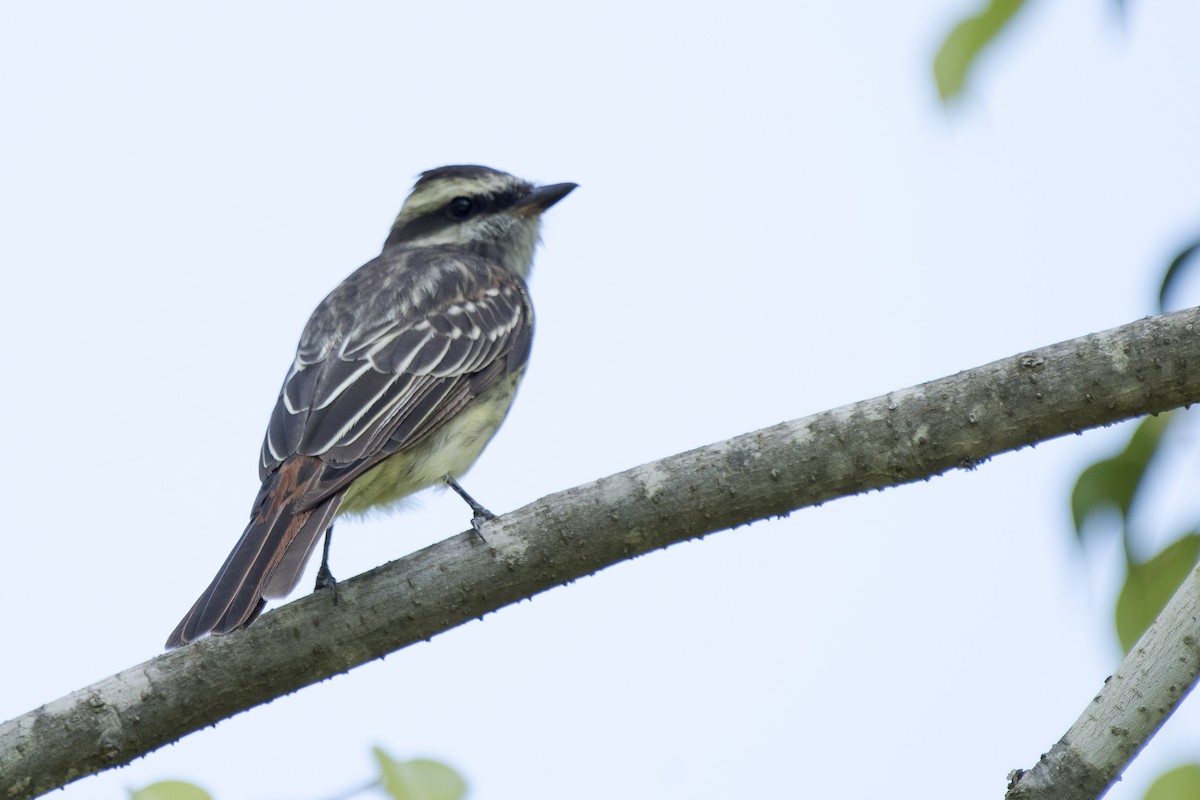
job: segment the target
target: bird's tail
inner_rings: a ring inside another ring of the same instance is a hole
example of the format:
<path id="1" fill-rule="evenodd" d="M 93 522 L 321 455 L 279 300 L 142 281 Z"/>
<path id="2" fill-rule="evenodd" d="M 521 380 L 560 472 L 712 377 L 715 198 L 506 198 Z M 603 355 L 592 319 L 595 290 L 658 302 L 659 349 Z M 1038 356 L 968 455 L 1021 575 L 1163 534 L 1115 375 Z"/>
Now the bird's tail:
<path id="1" fill-rule="evenodd" d="M 169 650 L 210 634 L 223 634 L 246 626 L 259 615 L 268 597 L 282 597 L 293 589 L 321 535 L 331 524 L 341 502 L 340 493 L 312 507 L 294 514 L 305 487 L 295 468 L 302 465 L 285 463 L 281 469 L 269 477 L 261 489 L 251 521 L 216 576 L 168 638 L 166 646 Z"/>

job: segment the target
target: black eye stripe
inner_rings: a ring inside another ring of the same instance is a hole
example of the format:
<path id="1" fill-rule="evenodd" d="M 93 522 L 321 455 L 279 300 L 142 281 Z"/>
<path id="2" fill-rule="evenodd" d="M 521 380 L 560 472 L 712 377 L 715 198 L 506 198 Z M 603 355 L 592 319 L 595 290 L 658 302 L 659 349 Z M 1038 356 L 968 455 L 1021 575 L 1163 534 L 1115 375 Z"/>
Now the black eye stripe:
<path id="1" fill-rule="evenodd" d="M 471 185 L 457 185 L 452 189 L 443 189 L 436 200 L 430 198 L 418 204 L 422 209 L 419 213 L 409 215 L 402 223 L 398 220 L 385 242 L 385 249 L 401 242 L 412 241 L 436 234 L 482 216 L 503 212 L 526 198 L 533 187 L 528 184 L 520 183 L 511 186 L 488 190 L 480 186 L 478 193 L 451 194 L 455 191 L 472 192 Z M 471 208 L 461 217 L 454 212 L 454 203 L 465 209 L 460 201 L 465 201 Z M 423 178 L 419 185 L 432 182 Z M 449 200 L 443 199 L 450 193 Z"/>

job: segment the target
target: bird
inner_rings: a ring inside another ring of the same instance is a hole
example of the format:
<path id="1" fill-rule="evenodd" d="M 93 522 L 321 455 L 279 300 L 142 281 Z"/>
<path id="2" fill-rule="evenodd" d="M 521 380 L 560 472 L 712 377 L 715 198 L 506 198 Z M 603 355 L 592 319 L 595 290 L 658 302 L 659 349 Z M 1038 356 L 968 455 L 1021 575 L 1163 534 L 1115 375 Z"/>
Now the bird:
<path id="1" fill-rule="evenodd" d="M 422 172 L 400 210 L 379 255 L 352 273 L 319 304 L 307 322 L 273 410 L 262 446 L 259 467 L 261 486 L 251 510 L 250 521 L 219 571 L 166 641 L 167 649 L 246 627 L 258 617 L 267 601 L 293 592 L 323 533 L 326 545 L 317 587 L 333 584 L 327 562 L 334 518 L 394 506 L 414 492 L 445 482 L 473 507 L 472 525 L 477 532 L 492 515 L 465 492 L 456 480 L 473 465 L 508 413 L 529 357 L 535 316 L 526 283 L 540 236 L 541 215 L 577 187 L 575 183 L 539 185 L 481 165 L 452 165 Z"/>

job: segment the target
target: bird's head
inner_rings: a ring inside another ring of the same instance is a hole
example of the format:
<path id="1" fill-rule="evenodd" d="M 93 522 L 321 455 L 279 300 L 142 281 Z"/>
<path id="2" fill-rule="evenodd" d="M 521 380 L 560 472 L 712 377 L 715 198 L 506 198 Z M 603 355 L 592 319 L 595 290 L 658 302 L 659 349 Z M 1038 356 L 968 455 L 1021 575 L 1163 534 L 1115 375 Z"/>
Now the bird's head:
<path id="1" fill-rule="evenodd" d="M 398 215 L 384 246 L 384 252 L 396 246 L 411 247 L 443 245 L 458 246 L 497 261 L 523 278 L 528 274 L 538 239 L 541 214 L 577 187 L 573 182 L 538 186 L 509 174 L 482 166 L 460 165 L 442 167 L 422 173 Z"/>

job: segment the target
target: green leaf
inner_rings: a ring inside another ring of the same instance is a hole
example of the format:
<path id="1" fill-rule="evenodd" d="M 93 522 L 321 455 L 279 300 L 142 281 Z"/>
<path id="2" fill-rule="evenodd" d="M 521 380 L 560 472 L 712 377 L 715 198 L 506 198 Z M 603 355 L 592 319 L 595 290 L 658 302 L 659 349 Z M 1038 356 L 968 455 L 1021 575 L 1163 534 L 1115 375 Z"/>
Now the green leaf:
<path id="1" fill-rule="evenodd" d="M 1189 764 L 1174 769 L 1160 776 L 1147 790 L 1143 800 L 1193 800 L 1200 796 L 1200 765 L 1194 764 Z"/>
<path id="2" fill-rule="evenodd" d="M 1118 454 L 1090 465 L 1080 475 L 1072 492 L 1071 505 L 1076 532 L 1082 538 L 1088 519 L 1100 511 L 1115 510 L 1120 514 L 1122 521 L 1126 521 L 1147 468 L 1159 446 L 1172 414 L 1164 413 L 1157 416 L 1146 417 L 1138 424 L 1125 448 Z"/>
<path id="3" fill-rule="evenodd" d="M 147 786 L 141 790 L 129 792 L 131 800 L 212 800 L 211 795 L 199 787 L 193 784 L 181 781 L 162 781 Z"/>
<path id="4" fill-rule="evenodd" d="M 466 794 L 466 783 L 451 767 L 436 761 L 421 759 L 399 762 L 392 758 L 377 746 L 372 750 L 381 768 L 381 782 L 386 793 L 394 800 L 461 800 Z"/>
<path id="5" fill-rule="evenodd" d="M 962 91 L 968 76 L 982 50 L 995 39 L 998 34 L 1024 5 L 1025 0 L 990 0 L 986 8 L 976 15 L 965 18 L 954 27 L 946 38 L 934 59 L 933 70 L 938 91 L 943 103 L 948 103 L 957 97 Z"/>
<path id="6" fill-rule="evenodd" d="M 1115 616 L 1118 639 L 1127 653 L 1158 615 L 1200 558 L 1200 535 L 1192 533 L 1177 540 L 1147 562 L 1130 565 L 1125 582 L 1118 597 Z"/>
<path id="7" fill-rule="evenodd" d="M 1164 275 L 1159 294 L 1159 310 L 1165 312 L 1169 294 L 1178 279 L 1183 273 L 1185 268 L 1196 261 L 1195 257 L 1200 250 L 1200 239 L 1197 240 L 1184 248 L 1177 254 L 1168 267 Z"/>

